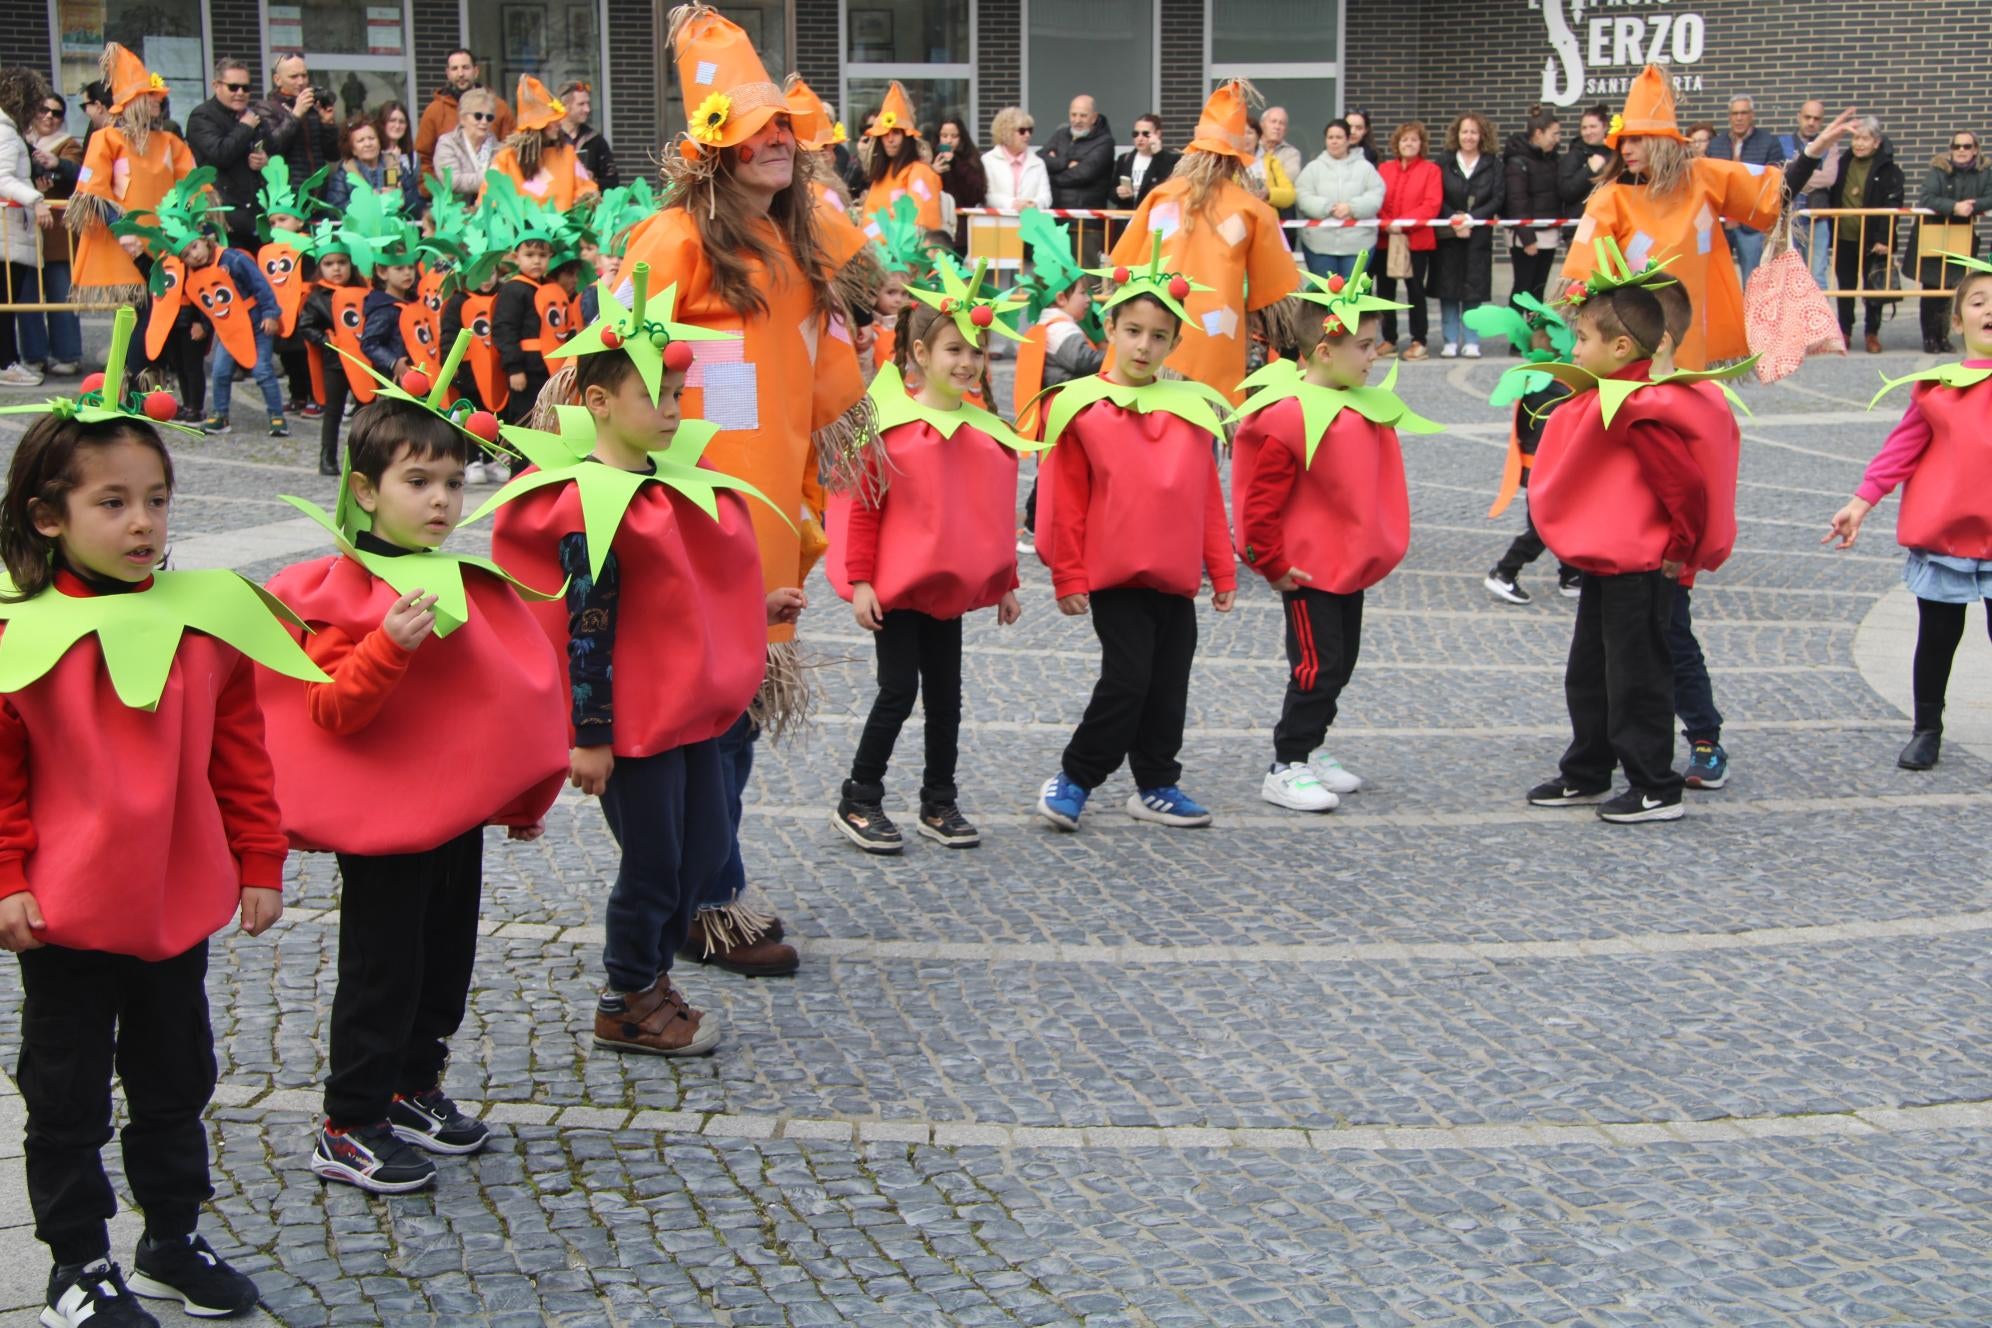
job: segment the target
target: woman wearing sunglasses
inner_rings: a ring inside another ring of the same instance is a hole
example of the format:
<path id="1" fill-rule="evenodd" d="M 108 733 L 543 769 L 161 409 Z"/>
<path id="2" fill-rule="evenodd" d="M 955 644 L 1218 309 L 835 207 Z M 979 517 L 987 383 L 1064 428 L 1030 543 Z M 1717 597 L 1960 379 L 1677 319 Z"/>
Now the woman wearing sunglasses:
<path id="1" fill-rule="evenodd" d="M 1916 205 L 1936 214 L 1936 219 L 1949 223 L 1974 222 L 1992 206 L 1992 165 L 1981 150 L 1979 136 L 1975 131 L 1960 130 L 1949 135 L 1947 151 L 1937 153 L 1926 174 Z M 1927 298 L 1919 301 L 1924 352 L 1938 354 L 1953 350 L 1949 337 L 1950 300 Z M 1919 265 L 1918 279 L 1926 289 L 1952 289 L 1964 270 L 1936 259 L 1925 259 Z M 1969 247 L 1952 244 L 1952 251 L 1967 256 L 1977 256 L 1977 235 Z M 1912 240 L 1911 253 L 1918 251 Z"/>
<path id="2" fill-rule="evenodd" d="M 430 171 L 440 179 L 447 173 L 452 192 L 467 204 L 475 202 L 482 188 L 485 174 L 498 148 L 498 139 L 494 131 L 499 99 L 489 89 L 473 88 L 462 93 L 458 98 L 458 127 L 437 137 L 431 159 Z"/>

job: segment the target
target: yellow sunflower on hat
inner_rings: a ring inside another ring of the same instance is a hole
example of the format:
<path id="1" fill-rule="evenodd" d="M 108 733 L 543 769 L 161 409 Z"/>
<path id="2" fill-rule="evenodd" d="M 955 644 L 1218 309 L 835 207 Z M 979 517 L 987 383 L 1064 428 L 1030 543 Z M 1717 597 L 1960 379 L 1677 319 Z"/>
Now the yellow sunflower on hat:
<path id="1" fill-rule="evenodd" d="M 725 126 L 731 113 L 732 101 L 726 94 L 716 92 L 707 96 L 699 105 L 693 115 L 690 129 L 693 137 L 704 143 L 717 144 L 723 143 Z"/>

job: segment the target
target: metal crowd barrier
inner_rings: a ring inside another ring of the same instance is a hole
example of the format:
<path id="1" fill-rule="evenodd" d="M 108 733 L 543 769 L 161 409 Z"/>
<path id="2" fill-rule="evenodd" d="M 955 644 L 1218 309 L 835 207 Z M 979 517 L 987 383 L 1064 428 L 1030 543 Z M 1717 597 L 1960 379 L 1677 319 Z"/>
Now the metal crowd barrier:
<path id="1" fill-rule="evenodd" d="M 8 251 L 14 227 L 25 226 L 34 238 L 37 271 L 41 269 L 51 260 L 71 263 L 73 277 L 74 237 L 63 222 L 68 200 L 48 200 L 48 206 L 54 211 L 56 224 L 48 231 L 37 225 L 33 211 L 12 203 L 0 204 L 0 255 Z M 0 265 L 0 314 L 84 311 L 86 307 L 73 302 L 22 302 L 17 299 L 13 269 L 15 265 L 10 262 Z M 52 254 L 46 243 L 52 237 L 59 246 L 59 253 Z"/>
<path id="2" fill-rule="evenodd" d="M 1886 300 L 1909 299 L 1948 299 L 1962 270 L 1943 262 L 1943 254 L 1973 255 L 1975 240 L 1973 219 L 1929 219 L 1942 215 L 1920 208 L 1880 209 L 1799 208 L 1792 212 L 1795 233 L 1803 228 L 1812 242 L 1821 242 L 1815 222 L 1829 222 L 1831 231 L 1823 238 L 1832 256 L 1826 296 Z M 1839 255 L 1843 239 L 1857 250 L 1854 286 L 1841 285 Z M 1904 254 L 1903 231 L 1913 233 L 1913 254 Z M 1887 254 L 1875 253 L 1873 246 L 1886 243 Z M 1934 278 L 1934 284 L 1926 284 L 1926 275 Z"/>

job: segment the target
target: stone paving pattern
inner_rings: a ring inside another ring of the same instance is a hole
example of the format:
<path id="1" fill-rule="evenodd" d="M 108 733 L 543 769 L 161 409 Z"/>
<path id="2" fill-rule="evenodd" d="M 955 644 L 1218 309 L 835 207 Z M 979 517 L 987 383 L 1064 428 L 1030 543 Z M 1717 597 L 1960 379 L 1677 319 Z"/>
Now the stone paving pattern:
<path id="1" fill-rule="evenodd" d="M 1898 374 L 1925 362 L 1901 353 L 1809 365 L 1794 383 L 1748 388 L 1739 554 L 1695 594 L 1738 774 L 1676 826 L 1619 829 L 1522 805 L 1567 738 L 1559 680 L 1572 606 L 1552 593 L 1523 609 L 1492 603 L 1478 582 L 1521 519 L 1484 519 L 1506 429 L 1483 399 L 1506 360 L 1405 366 L 1402 391 L 1450 433 L 1406 442 L 1415 524 L 1408 564 L 1369 597 L 1363 657 L 1330 745 L 1372 785 L 1327 819 L 1281 813 L 1256 798 L 1283 677 L 1277 599 L 1252 577 L 1233 615 L 1202 610 L 1184 783 L 1219 813 L 1214 830 L 1171 833 L 1124 817 L 1125 774 L 1098 792 L 1080 835 L 1059 835 L 1027 815 L 1095 676 L 1091 630 L 1056 614 L 1043 570 L 1027 558 L 1022 623 L 970 622 L 962 794 L 987 843 L 960 854 L 915 839 L 902 861 L 865 861 L 830 830 L 826 815 L 871 697 L 871 648 L 819 576 L 806 620 L 822 720 L 805 741 L 760 753 L 746 856 L 809 956 L 798 979 L 763 983 L 681 970 L 690 997 L 726 1022 L 719 1054 L 684 1064 L 595 1053 L 585 1035 L 613 848 L 594 806 L 564 796 L 538 845 L 489 844 L 480 970 L 448 1086 L 504 1124 L 490 1153 L 444 1164 L 436 1192 L 385 1202 L 318 1183 L 305 1164 L 333 974 L 338 879 L 329 857 L 292 857 L 287 922 L 267 937 L 218 943 L 211 978 L 223 1088 L 212 1111 L 217 1195 L 208 1234 L 263 1286 L 267 1314 L 283 1324 L 1676 1325 L 1992 1323 L 1992 1007 L 1983 834 L 1992 766 L 1960 748 L 1925 776 L 1893 768 L 1907 722 L 1855 666 L 1855 629 L 1899 578 L 1889 504 L 1848 556 L 1814 543 L 1894 416 L 1862 412 L 1878 365 Z M 316 442 L 245 435 L 176 444 L 175 543 L 259 579 L 318 548 L 275 495 L 331 496 L 307 465 Z M 12 1160 L 0 1164 L 0 1246 L 21 1269 L 39 1268 Z M 0 1057 L 18 1046 L 18 982 L 0 965 Z M 917 787 L 917 716 L 889 782 L 895 808 Z M 0 1097 L 0 1157 L 19 1158 L 17 1098 Z M 1974 615 L 1958 674 L 1984 676 L 1986 645 Z M 4 1310 L 28 1305 L 38 1273 L 6 1279 Z M 1393 945 L 1466 947 L 1396 958 Z M 0 420 L 0 456 L 22 425 Z M 1546 562 L 1524 584 L 1554 589 Z"/>

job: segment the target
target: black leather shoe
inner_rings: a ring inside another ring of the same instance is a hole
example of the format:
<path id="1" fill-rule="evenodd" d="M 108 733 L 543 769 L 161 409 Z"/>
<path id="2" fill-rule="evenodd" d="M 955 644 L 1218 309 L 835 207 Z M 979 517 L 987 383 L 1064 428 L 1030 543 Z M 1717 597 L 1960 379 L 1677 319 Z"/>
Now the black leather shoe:
<path id="1" fill-rule="evenodd" d="M 1941 729 L 1919 729 L 1912 732 L 1912 737 L 1899 754 L 1897 763 L 1900 768 L 1919 771 L 1933 768 L 1939 761 L 1941 738 Z"/>

